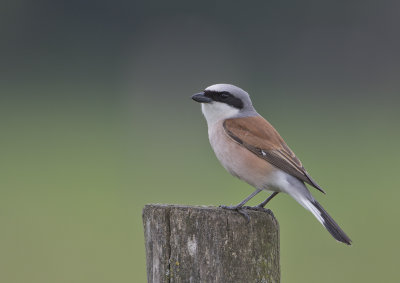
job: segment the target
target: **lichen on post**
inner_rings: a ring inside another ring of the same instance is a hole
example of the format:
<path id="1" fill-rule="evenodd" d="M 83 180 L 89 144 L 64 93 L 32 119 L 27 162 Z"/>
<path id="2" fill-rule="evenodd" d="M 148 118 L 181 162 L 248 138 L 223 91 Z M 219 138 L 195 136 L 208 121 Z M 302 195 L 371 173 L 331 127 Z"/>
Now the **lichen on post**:
<path id="1" fill-rule="evenodd" d="M 279 247 L 279 226 L 271 211 L 248 211 L 250 221 L 237 212 L 214 207 L 201 207 L 166 205 L 146 205 L 143 211 L 143 220 L 145 235 L 147 270 L 148 282 L 280 282 Z"/>

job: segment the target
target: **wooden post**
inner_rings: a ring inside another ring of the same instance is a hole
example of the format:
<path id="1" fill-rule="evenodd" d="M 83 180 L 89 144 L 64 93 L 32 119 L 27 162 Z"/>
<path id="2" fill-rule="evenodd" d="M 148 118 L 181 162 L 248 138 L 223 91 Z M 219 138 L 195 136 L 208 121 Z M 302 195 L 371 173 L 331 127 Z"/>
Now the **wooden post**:
<path id="1" fill-rule="evenodd" d="M 250 217 L 250 221 L 237 212 L 214 207 L 195 207 L 171 205 L 146 205 L 143 211 L 143 219 L 145 238 L 148 282 L 154 283 L 163 282 L 280 282 L 279 247 L 279 225 L 271 211 L 247 211 Z"/>

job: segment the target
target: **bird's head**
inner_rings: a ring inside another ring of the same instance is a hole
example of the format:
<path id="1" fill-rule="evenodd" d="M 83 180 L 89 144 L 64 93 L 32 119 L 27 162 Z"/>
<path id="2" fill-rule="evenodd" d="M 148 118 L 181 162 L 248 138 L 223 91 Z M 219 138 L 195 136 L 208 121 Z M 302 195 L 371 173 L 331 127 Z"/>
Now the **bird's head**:
<path id="1" fill-rule="evenodd" d="M 192 96 L 192 99 L 202 104 L 202 111 L 209 125 L 222 120 L 233 118 L 258 115 L 254 109 L 248 93 L 240 88 L 230 84 L 216 84 L 208 87 L 202 92 Z"/>

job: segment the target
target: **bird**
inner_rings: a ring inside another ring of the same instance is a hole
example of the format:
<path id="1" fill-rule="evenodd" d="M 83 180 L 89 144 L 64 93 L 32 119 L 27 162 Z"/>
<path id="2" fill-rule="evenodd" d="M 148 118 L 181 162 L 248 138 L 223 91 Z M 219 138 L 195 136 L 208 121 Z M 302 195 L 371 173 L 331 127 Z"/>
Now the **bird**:
<path id="1" fill-rule="evenodd" d="M 201 109 L 207 123 L 209 141 L 216 156 L 222 165 L 229 173 L 254 187 L 255 191 L 238 204 L 234 206 L 220 206 L 226 209 L 241 211 L 245 209 L 244 205 L 252 198 L 262 191 L 271 192 L 270 196 L 264 201 L 254 208 L 261 209 L 279 193 L 286 193 L 314 215 L 317 219 L 337 241 L 350 245 L 352 241 L 333 219 L 311 194 L 306 184 L 311 186 L 325 194 L 324 190 L 313 180 L 300 161 L 271 124 L 256 111 L 248 93 L 242 89 L 231 84 L 215 84 L 208 87 L 203 91 L 192 96 L 193 100 L 201 104 Z"/>

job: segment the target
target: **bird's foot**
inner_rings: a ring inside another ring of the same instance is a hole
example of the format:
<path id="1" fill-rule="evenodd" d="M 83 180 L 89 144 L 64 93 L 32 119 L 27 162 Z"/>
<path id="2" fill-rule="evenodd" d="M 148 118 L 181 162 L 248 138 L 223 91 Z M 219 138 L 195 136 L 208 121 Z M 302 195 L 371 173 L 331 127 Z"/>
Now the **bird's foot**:
<path id="1" fill-rule="evenodd" d="M 256 206 L 243 206 L 243 209 L 251 210 L 255 211 L 264 212 L 269 214 L 273 216 L 274 216 L 271 210 L 263 207 L 263 206 L 258 205 Z"/>
<path id="2" fill-rule="evenodd" d="M 256 211 L 267 212 L 265 211 L 269 210 L 261 206 L 257 205 L 258 206 L 243 206 L 243 209 L 251 210 Z"/>
<path id="3" fill-rule="evenodd" d="M 243 206 L 235 205 L 237 206 L 230 206 L 220 205 L 219 207 L 223 209 L 232 210 L 232 211 L 236 211 L 240 214 L 246 218 L 247 222 L 251 221 L 250 220 L 250 217 L 246 211 L 245 211 Z"/>

